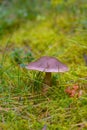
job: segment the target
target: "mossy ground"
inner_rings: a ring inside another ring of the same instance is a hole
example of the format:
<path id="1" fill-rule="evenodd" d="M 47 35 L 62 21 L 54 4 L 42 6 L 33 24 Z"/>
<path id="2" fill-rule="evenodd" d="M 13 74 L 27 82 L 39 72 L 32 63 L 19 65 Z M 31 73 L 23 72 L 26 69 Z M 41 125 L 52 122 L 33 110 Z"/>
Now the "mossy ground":
<path id="1" fill-rule="evenodd" d="M 67 3 L 63 2 L 58 3 L 58 11 L 57 9 L 57 5 L 53 5 L 53 8 L 48 11 L 48 14 L 37 15 L 36 19 L 28 20 L 28 19 L 21 23 L 19 23 L 20 27 L 16 28 L 14 24 L 12 25 L 13 29 L 8 33 L 4 33 L 0 41 L 0 59 L 1 63 L 0 68 L 0 130 L 41 130 L 45 124 L 47 126 L 47 130 L 87 130 L 87 67 L 84 60 L 83 55 L 87 53 L 87 24 L 86 20 L 87 20 L 86 14 L 87 10 L 87 4 L 84 0 L 83 3 L 81 0 L 78 2 L 72 1 Z M 26 70 L 24 67 L 24 65 L 44 55 L 53 56 L 57 57 L 60 61 L 66 63 L 70 69 L 69 72 L 57 74 L 53 73 L 52 78 L 53 85 L 49 89 L 47 93 L 45 94 L 42 93 L 42 87 L 43 82 L 44 74 L 37 72 Z M 65 89 L 70 86 L 71 87 L 76 84 L 77 84 L 83 92 L 80 98 L 74 97 L 70 97 L 65 93 Z"/>

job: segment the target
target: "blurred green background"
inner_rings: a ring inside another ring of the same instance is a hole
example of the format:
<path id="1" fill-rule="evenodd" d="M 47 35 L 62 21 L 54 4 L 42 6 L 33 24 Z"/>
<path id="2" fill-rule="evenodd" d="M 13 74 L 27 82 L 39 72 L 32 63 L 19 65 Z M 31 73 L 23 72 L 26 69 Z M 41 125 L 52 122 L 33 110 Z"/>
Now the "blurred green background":
<path id="1" fill-rule="evenodd" d="M 0 130 L 40 130 L 46 125 L 48 130 L 87 130 L 87 65 L 86 61 L 87 55 L 87 0 L 0 0 L 0 113 Z M 27 70 L 23 67 L 30 62 L 35 60 L 44 55 L 53 56 L 57 58 L 69 67 L 69 72 L 62 74 L 56 74 L 58 73 L 52 75 L 52 87 L 50 87 L 47 93 L 43 95 L 42 90 L 43 78 L 44 74 L 37 72 Z M 72 88 L 74 85 L 78 85 L 79 89 L 75 96 L 71 98 L 65 91 L 68 87 Z M 79 98 L 77 95 L 81 89 L 82 94 Z"/>
<path id="2" fill-rule="evenodd" d="M 59 21 L 59 25 L 61 29 L 61 25 L 64 30 L 68 25 L 69 30 L 68 31 L 70 32 L 80 28 L 80 29 L 83 28 L 84 30 L 87 29 L 87 1 L 85 0 L 50 0 L 24 0 L 1 0 L 0 3 L 0 36 L 6 32 L 10 32 L 12 30 L 21 26 L 21 23 L 24 23 L 28 21 L 29 20 L 33 21 L 38 20 L 43 20 L 47 18 L 48 18 L 50 23 L 50 19 L 53 19 L 54 25 L 55 27 L 56 22 Z M 67 17 L 67 21 L 62 18 Z M 62 17 L 61 20 L 57 20 L 61 18 L 59 17 Z M 71 25 L 72 23 L 72 27 Z M 63 24 L 65 25 L 62 25 Z"/>

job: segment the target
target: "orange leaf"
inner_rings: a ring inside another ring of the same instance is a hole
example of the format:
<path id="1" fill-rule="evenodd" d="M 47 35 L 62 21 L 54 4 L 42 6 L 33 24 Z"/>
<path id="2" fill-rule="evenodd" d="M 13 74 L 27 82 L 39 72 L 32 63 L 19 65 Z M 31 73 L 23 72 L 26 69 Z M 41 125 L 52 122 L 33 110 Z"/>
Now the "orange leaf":
<path id="1" fill-rule="evenodd" d="M 78 90 L 79 88 L 79 86 L 78 85 L 74 85 L 73 88 L 74 90 Z"/>

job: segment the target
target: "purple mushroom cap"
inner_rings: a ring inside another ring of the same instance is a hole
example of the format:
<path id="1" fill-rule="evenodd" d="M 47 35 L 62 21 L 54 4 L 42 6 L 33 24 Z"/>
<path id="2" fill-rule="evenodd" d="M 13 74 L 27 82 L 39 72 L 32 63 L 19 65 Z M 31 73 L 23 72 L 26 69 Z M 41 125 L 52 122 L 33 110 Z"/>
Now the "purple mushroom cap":
<path id="1" fill-rule="evenodd" d="M 53 57 L 45 56 L 42 57 L 37 60 L 37 61 L 29 63 L 26 67 L 27 69 L 32 70 L 36 70 L 44 72 L 64 72 L 69 70 L 69 68 L 65 65 L 62 63 L 57 59 Z"/>

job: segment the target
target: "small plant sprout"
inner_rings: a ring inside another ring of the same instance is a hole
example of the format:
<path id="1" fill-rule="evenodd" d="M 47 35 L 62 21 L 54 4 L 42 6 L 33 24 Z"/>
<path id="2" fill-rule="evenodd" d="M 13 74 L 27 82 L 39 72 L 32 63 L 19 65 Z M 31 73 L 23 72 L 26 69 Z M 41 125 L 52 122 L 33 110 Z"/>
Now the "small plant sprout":
<path id="1" fill-rule="evenodd" d="M 44 56 L 40 58 L 37 60 L 37 61 L 29 63 L 26 67 L 27 69 L 32 70 L 37 70 L 38 71 L 45 72 L 44 83 L 45 84 L 48 86 L 51 86 L 51 73 L 54 72 L 58 72 L 56 73 L 68 71 L 69 70 L 67 66 L 62 63 L 57 59 L 54 57 Z"/>

